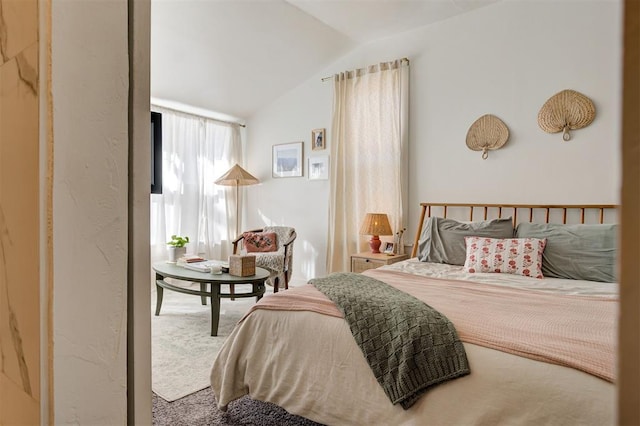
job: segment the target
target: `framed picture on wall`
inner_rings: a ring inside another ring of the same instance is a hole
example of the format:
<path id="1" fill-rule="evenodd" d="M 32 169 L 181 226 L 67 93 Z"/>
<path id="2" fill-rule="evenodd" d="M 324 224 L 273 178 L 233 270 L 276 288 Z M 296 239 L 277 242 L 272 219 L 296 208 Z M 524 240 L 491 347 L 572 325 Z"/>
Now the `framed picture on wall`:
<path id="1" fill-rule="evenodd" d="M 288 177 L 301 177 L 303 174 L 303 142 L 294 142 L 290 143 L 273 145 L 272 158 L 272 176 L 277 178 Z"/>
<path id="2" fill-rule="evenodd" d="M 324 150 L 326 147 L 325 129 L 324 128 L 322 129 L 316 129 L 312 130 L 311 143 L 312 141 L 312 150 Z"/>
<path id="3" fill-rule="evenodd" d="M 327 180 L 329 177 L 329 156 L 314 156 L 308 158 L 308 166 L 307 171 L 309 180 Z"/>

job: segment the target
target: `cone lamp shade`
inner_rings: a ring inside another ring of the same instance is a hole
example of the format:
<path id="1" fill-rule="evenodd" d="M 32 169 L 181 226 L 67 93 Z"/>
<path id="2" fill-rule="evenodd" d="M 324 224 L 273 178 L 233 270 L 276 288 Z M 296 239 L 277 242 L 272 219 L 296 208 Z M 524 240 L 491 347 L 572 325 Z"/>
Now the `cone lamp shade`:
<path id="1" fill-rule="evenodd" d="M 360 229 L 360 235 L 372 235 L 371 239 L 369 243 L 372 253 L 380 253 L 379 249 L 382 241 L 379 239 L 379 235 L 392 235 L 393 233 L 388 218 L 387 214 L 377 213 L 367 213 Z"/>
<path id="2" fill-rule="evenodd" d="M 244 169 L 237 164 L 236 164 L 223 175 L 214 182 L 219 185 L 234 186 L 244 186 L 249 185 L 258 184 L 260 181 Z"/>
<path id="3" fill-rule="evenodd" d="M 258 184 L 260 181 L 244 169 L 237 164 L 236 164 L 219 178 L 215 182 L 215 184 L 227 186 L 236 186 L 236 235 L 240 234 L 239 233 L 239 186 L 244 186 Z"/>

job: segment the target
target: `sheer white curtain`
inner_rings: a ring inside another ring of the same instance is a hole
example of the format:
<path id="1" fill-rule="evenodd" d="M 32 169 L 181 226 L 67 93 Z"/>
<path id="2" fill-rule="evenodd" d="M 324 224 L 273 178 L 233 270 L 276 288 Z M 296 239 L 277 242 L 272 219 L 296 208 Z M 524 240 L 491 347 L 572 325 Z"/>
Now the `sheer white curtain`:
<path id="1" fill-rule="evenodd" d="M 334 96 L 332 125 L 329 226 L 327 264 L 327 272 L 349 271 L 349 257 L 352 253 L 369 250 L 367 242 L 370 237 L 359 236 L 359 227 L 366 213 L 387 213 L 394 233 L 406 225 L 408 182 L 408 100 L 409 62 L 405 58 L 339 74 L 334 77 Z"/>
<path id="2" fill-rule="evenodd" d="M 209 259 L 227 259 L 230 254 L 230 242 L 235 236 L 235 193 L 224 186 L 215 185 L 214 181 L 236 163 L 240 163 L 241 155 L 241 140 L 238 126 L 154 106 L 153 110 L 162 113 L 163 184 L 162 194 L 152 194 L 150 215 L 151 229 L 151 261 L 167 259 L 167 242 L 173 234 L 190 237 L 187 253 L 199 254 Z"/>

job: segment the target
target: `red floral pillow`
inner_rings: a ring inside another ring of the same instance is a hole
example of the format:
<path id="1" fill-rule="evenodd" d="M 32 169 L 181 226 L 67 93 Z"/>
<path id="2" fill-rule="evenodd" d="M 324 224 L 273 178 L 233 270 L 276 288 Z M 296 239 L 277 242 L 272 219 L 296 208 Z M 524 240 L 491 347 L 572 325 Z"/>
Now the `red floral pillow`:
<path id="1" fill-rule="evenodd" d="M 276 238 L 276 234 L 271 232 L 270 233 L 258 232 L 260 233 L 248 232 L 243 233 L 244 242 L 244 246 L 247 252 L 270 252 L 277 251 Z"/>
<path id="2" fill-rule="evenodd" d="M 507 273 L 539 278 L 543 278 L 542 271 L 542 256 L 546 243 L 546 239 L 528 238 L 496 239 L 481 237 L 465 237 L 466 249 L 466 258 L 464 266 L 464 271 L 472 273 Z"/>

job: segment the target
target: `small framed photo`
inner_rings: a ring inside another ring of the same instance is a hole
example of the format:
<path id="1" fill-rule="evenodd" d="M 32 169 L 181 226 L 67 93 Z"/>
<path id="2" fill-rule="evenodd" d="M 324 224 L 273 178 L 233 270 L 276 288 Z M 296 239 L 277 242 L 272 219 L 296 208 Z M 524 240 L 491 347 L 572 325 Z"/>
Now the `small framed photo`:
<path id="1" fill-rule="evenodd" d="M 312 130 L 312 134 L 311 138 L 312 144 L 312 150 L 324 150 L 326 147 L 325 129 L 323 128 L 321 129 L 316 129 Z"/>
<path id="2" fill-rule="evenodd" d="M 303 141 L 283 144 L 273 145 L 272 158 L 272 176 L 280 178 L 285 177 L 301 177 L 303 174 Z"/>
<path id="3" fill-rule="evenodd" d="M 328 180 L 329 176 L 329 156 L 314 156 L 308 158 L 308 166 L 307 171 L 309 180 Z"/>
<path id="4" fill-rule="evenodd" d="M 395 255 L 395 243 L 391 242 L 385 242 L 384 244 L 383 253 L 390 255 Z"/>

